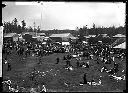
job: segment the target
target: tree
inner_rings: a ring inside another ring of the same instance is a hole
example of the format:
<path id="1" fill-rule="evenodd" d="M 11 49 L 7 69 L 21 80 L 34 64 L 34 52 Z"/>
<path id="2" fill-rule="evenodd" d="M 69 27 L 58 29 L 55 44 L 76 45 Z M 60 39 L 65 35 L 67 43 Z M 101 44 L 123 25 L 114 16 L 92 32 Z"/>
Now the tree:
<path id="1" fill-rule="evenodd" d="M 93 22 L 92 34 L 94 34 L 95 36 L 96 32 L 96 27 L 94 23 Z"/>
<path id="2" fill-rule="evenodd" d="M 29 26 L 28 31 L 29 32 L 33 32 L 33 30 L 31 26 Z"/>
<path id="3" fill-rule="evenodd" d="M 13 21 L 12 19 L 12 28 L 13 32 L 17 33 L 18 28 L 17 25 L 18 20 L 16 18 L 15 17 Z"/>
<path id="4" fill-rule="evenodd" d="M 24 20 L 22 22 L 21 20 L 22 25 L 22 29 L 24 32 L 26 24 Z"/>
<path id="5" fill-rule="evenodd" d="M 87 25 L 85 26 L 83 26 L 83 35 L 86 35 L 87 37 L 88 33 L 88 30 Z"/>
<path id="6" fill-rule="evenodd" d="M 80 37 L 83 36 L 83 29 L 81 28 L 80 27 L 79 32 Z"/>
<path id="7" fill-rule="evenodd" d="M 93 29 L 97 28 L 96 27 L 94 23 L 93 24 Z"/>
<path id="8" fill-rule="evenodd" d="M 17 28 L 17 32 L 18 34 L 22 33 L 22 28 L 19 24 Z"/>
<path id="9" fill-rule="evenodd" d="M 16 17 L 13 21 L 13 23 L 16 27 L 17 25 L 18 19 L 17 21 Z"/>
<path id="10" fill-rule="evenodd" d="M 4 22 L 4 33 L 9 33 L 13 32 L 13 28 L 11 27 L 13 27 L 12 23 L 8 22 Z"/>
<path id="11" fill-rule="evenodd" d="M 4 26 L 3 33 L 7 33 L 8 29 L 8 25 L 7 22 L 4 22 L 3 25 Z"/>

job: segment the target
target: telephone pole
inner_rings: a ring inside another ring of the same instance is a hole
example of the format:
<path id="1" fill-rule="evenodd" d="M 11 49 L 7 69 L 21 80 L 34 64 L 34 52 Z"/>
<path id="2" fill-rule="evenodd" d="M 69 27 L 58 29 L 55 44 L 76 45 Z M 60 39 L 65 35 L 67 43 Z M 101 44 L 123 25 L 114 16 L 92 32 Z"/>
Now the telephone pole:
<path id="1" fill-rule="evenodd" d="M 36 37 L 37 35 L 36 24 L 34 20 L 34 32 L 36 32 Z"/>
<path id="2" fill-rule="evenodd" d="M 34 32 L 35 30 L 35 26 L 36 28 L 35 22 L 34 20 Z"/>
<path id="3" fill-rule="evenodd" d="M 40 31 L 42 27 L 42 16 L 43 6 L 42 8 L 43 4 L 42 2 L 39 2 L 41 6 L 41 18 L 40 27 Z"/>

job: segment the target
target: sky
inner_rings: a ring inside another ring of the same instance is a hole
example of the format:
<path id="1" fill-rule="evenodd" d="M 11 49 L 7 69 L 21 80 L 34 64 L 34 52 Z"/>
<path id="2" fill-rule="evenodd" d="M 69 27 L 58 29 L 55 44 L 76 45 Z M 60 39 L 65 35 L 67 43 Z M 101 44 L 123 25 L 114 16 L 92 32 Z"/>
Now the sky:
<path id="1" fill-rule="evenodd" d="M 96 26 L 97 27 L 101 26 L 105 27 L 109 27 L 114 25 L 116 27 L 120 26 L 124 26 L 125 23 L 126 13 L 125 14 L 126 3 L 118 2 L 113 3 L 113 2 L 71 2 L 43 2 L 39 3 L 35 2 L 1 2 L 7 5 L 5 8 L 2 8 L 2 21 L 11 21 L 15 18 L 17 18 L 19 22 L 20 23 L 17 23 L 21 25 L 21 21 L 24 20 L 25 20 L 27 27 L 32 26 L 33 28 L 35 22 L 36 27 L 39 26 L 40 26 L 42 30 L 61 29 L 69 29 L 73 30 L 77 28 L 75 27 L 80 27 L 78 28 L 85 26 L 86 24 L 88 28 L 91 28 L 93 24 L 93 22 Z"/>

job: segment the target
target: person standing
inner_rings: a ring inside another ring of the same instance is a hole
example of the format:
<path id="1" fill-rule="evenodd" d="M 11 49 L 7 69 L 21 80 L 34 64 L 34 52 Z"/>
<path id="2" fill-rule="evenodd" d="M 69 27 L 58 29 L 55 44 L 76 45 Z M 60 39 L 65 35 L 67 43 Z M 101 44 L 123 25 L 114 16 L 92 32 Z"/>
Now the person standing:
<path id="1" fill-rule="evenodd" d="M 77 59 L 76 65 L 77 63 L 77 69 L 80 65 L 80 64 L 78 60 Z"/>
<path id="2" fill-rule="evenodd" d="M 96 57 L 96 63 L 99 64 L 100 64 L 99 59 L 99 57 Z"/>
<path id="3" fill-rule="evenodd" d="M 42 92 L 47 92 L 47 90 L 44 84 L 42 87 L 41 93 Z"/>
<path id="4" fill-rule="evenodd" d="M 37 64 L 41 64 L 42 63 L 41 59 L 42 61 L 41 56 L 37 57 L 39 58 L 39 63 Z"/>
<path id="5" fill-rule="evenodd" d="M 87 84 L 86 73 L 85 73 L 83 77 L 84 83 L 82 84 Z"/>
<path id="6" fill-rule="evenodd" d="M 41 56 L 41 50 L 39 48 L 38 56 Z"/>
<path id="7" fill-rule="evenodd" d="M 41 50 L 41 55 L 43 58 L 43 50 Z"/>
<path id="8" fill-rule="evenodd" d="M 27 57 L 28 49 L 26 49 L 25 54 L 26 58 Z"/>
<path id="9" fill-rule="evenodd" d="M 63 60 L 66 60 L 66 57 L 64 55 Z"/>
<path id="10" fill-rule="evenodd" d="M 111 57 L 108 57 L 107 60 L 106 64 L 111 64 L 111 60 L 112 61 Z"/>
<path id="11" fill-rule="evenodd" d="M 59 62 L 59 58 L 57 56 L 56 60 L 57 60 L 56 64 L 60 63 Z"/>
<path id="12" fill-rule="evenodd" d="M 114 62 L 114 68 L 113 69 L 115 72 L 116 74 L 119 70 L 118 69 L 119 65 L 118 64 Z"/>
<path id="13" fill-rule="evenodd" d="M 70 61 L 71 60 L 66 60 L 66 66 L 71 66 Z"/>
<path id="14" fill-rule="evenodd" d="M 8 67 L 7 71 L 11 71 L 11 65 L 12 64 L 8 63 Z"/>
<path id="15" fill-rule="evenodd" d="M 94 59 L 93 58 L 93 54 L 90 54 L 90 60 Z"/>
<path id="16" fill-rule="evenodd" d="M 86 64 L 86 68 L 89 68 L 89 60 Z"/>

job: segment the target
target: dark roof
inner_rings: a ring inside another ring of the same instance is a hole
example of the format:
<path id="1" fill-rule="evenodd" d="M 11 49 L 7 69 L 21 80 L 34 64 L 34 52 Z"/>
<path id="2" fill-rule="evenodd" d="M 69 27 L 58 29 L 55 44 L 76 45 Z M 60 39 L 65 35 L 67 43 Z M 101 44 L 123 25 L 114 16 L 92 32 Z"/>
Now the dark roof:
<path id="1" fill-rule="evenodd" d="M 126 42 L 126 38 L 121 38 L 117 39 L 114 43 L 113 42 L 111 46 L 113 47 L 123 43 Z"/>

